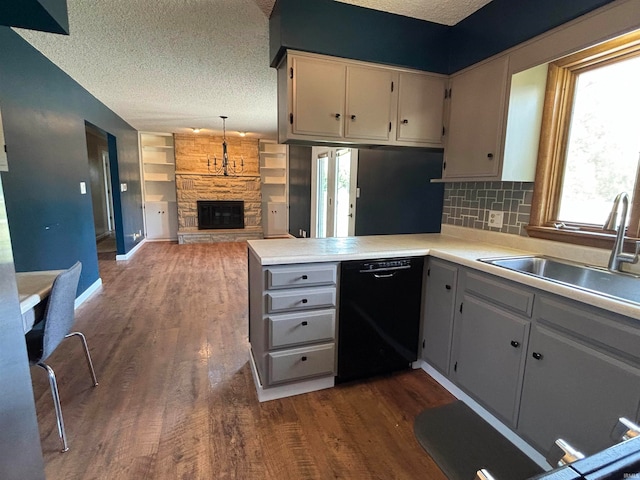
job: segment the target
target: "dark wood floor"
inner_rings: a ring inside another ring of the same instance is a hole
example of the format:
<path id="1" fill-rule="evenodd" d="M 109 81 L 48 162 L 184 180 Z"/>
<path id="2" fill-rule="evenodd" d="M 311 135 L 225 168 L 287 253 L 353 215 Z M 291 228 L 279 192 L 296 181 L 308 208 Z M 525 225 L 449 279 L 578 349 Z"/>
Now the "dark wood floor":
<path id="1" fill-rule="evenodd" d="M 77 327 L 87 335 L 100 385 L 93 389 L 80 346 L 74 338 L 67 340 L 49 360 L 57 373 L 70 450 L 60 454 L 52 402 L 45 374 L 37 368 L 32 371 L 47 479 L 331 479 L 441 479 L 445 478 L 413 437 L 413 418 L 425 408 L 449 402 L 454 399 L 421 370 L 340 386 L 335 388 L 260 404 L 257 399 L 248 362 L 246 244 L 181 245 L 149 242 L 131 260 L 117 263 L 108 256 L 99 263 L 104 286 L 76 311 Z"/>

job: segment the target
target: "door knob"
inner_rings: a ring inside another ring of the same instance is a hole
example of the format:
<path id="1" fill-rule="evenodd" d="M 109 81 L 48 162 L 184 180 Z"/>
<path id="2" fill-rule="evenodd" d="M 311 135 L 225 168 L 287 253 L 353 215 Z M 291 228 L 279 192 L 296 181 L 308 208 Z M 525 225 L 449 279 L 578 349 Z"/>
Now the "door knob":
<path id="1" fill-rule="evenodd" d="M 518 348 L 520 345 L 521 344 L 517 341 L 514 340 L 510 342 L 511 346 L 515 348 Z"/>

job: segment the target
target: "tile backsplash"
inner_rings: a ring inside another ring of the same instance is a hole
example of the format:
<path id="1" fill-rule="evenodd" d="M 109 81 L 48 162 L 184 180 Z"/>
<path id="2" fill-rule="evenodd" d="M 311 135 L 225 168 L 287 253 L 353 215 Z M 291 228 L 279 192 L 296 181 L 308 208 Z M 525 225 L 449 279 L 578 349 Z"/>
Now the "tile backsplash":
<path id="1" fill-rule="evenodd" d="M 445 184 L 442 223 L 446 224 L 527 236 L 524 228 L 529 222 L 534 183 L 530 182 L 455 182 Z M 489 210 L 504 211 L 503 225 L 500 229 L 488 226 Z"/>

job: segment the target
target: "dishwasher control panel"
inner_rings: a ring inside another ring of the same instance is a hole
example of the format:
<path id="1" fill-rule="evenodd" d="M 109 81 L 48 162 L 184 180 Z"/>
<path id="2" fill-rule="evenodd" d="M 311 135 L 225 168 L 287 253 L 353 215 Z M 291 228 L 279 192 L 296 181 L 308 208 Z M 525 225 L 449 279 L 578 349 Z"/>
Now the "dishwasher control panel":
<path id="1" fill-rule="evenodd" d="M 379 260 L 371 262 L 365 262 L 360 265 L 360 271 L 363 272 L 371 271 L 388 270 L 405 269 L 411 267 L 411 259 L 407 258 L 405 259 L 401 259 Z"/>

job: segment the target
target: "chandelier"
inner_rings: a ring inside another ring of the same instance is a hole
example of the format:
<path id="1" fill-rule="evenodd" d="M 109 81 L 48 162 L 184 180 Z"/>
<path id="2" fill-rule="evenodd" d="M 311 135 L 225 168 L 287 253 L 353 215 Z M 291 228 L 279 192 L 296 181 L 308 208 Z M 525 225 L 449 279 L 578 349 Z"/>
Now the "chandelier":
<path id="1" fill-rule="evenodd" d="M 212 166 L 209 158 L 211 157 L 207 154 L 207 164 L 208 172 L 214 175 L 234 176 L 243 172 L 244 166 L 244 161 L 242 157 L 240 157 L 240 165 L 238 168 L 235 160 L 229 160 L 226 138 L 226 122 L 227 116 L 220 116 L 223 122 L 223 141 L 222 145 L 223 149 L 223 155 L 220 164 L 218 164 L 217 158 L 214 154 L 214 161 Z"/>

